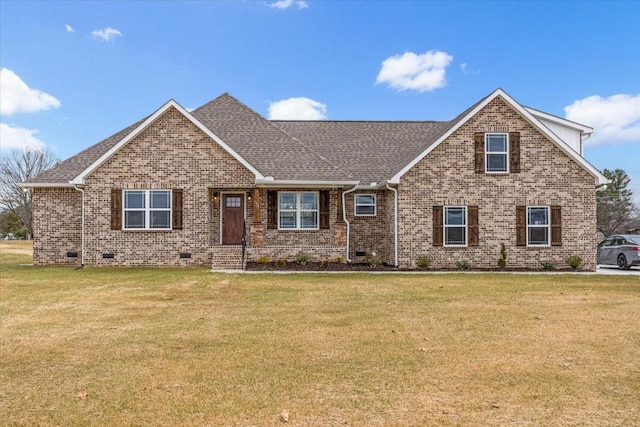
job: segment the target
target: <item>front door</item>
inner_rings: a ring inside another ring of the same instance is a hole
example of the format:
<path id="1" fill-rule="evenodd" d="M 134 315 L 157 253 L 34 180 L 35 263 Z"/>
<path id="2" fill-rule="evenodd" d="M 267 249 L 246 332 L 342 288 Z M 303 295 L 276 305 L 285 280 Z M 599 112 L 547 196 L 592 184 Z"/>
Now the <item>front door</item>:
<path id="1" fill-rule="evenodd" d="M 222 245 L 238 245 L 242 243 L 244 220 L 244 194 L 223 194 L 222 199 Z"/>

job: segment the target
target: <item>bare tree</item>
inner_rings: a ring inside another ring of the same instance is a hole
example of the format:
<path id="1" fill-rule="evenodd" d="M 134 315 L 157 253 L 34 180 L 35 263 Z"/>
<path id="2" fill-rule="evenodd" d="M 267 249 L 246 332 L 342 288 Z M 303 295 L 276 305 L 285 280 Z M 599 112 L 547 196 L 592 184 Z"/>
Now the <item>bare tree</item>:
<path id="1" fill-rule="evenodd" d="M 32 196 L 31 191 L 26 191 L 18 185 L 36 176 L 54 165 L 58 162 L 53 153 L 47 150 L 26 149 L 21 151 L 17 150 L 12 151 L 7 155 L 0 158 L 0 206 L 8 210 L 15 212 L 20 218 L 24 226 L 32 235 Z"/>

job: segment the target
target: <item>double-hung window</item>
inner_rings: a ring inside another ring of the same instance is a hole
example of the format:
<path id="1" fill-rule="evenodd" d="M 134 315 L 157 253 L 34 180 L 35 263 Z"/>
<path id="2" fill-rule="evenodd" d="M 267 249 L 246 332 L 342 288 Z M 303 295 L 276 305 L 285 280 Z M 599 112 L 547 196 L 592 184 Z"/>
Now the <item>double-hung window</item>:
<path id="1" fill-rule="evenodd" d="M 376 216 L 376 196 L 373 194 L 355 194 L 355 216 Z"/>
<path id="2" fill-rule="evenodd" d="M 278 210 L 279 214 L 278 229 L 300 229 L 319 230 L 319 213 L 318 192 L 280 192 Z"/>
<path id="3" fill-rule="evenodd" d="M 509 173 L 509 167 L 508 134 L 504 133 L 487 133 L 485 136 L 485 171 L 488 173 Z"/>
<path id="4" fill-rule="evenodd" d="M 171 201 L 172 199 L 170 190 L 123 190 L 123 229 L 171 229 Z"/>
<path id="5" fill-rule="evenodd" d="M 550 211 L 548 206 L 529 206 L 527 209 L 527 246 L 550 246 Z"/>
<path id="6" fill-rule="evenodd" d="M 468 225 L 467 216 L 467 208 L 464 206 L 444 206 L 444 246 L 467 246 L 467 223 Z"/>

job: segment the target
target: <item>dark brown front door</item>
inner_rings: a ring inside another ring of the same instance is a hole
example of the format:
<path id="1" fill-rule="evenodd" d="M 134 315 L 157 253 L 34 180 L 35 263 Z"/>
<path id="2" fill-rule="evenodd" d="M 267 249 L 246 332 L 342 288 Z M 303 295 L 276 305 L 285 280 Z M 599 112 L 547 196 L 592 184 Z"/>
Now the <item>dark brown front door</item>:
<path id="1" fill-rule="evenodd" d="M 244 220 L 244 194 L 223 194 L 222 201 L 222 245 L 237 245 L 241 244 L 242 240 Z"/>

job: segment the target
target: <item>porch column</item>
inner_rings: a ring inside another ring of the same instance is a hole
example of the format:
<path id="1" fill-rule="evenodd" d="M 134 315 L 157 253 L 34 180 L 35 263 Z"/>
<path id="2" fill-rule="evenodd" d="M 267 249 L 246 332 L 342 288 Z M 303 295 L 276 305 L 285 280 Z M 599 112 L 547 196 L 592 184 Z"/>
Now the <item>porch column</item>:
<path id="1" fill-rule="evenodd" d="M 253 203 L 253 220 L 250 226 L 250 231 L 249 242 L 250 246 L 255 247 L 262 247 L 264 243 L 264 226 L 261 222 L 260 213 L 260 205 L 261 201 L 260 196 L 260 192 L 259 188 L 254 188 L 252 197 Z"/>

